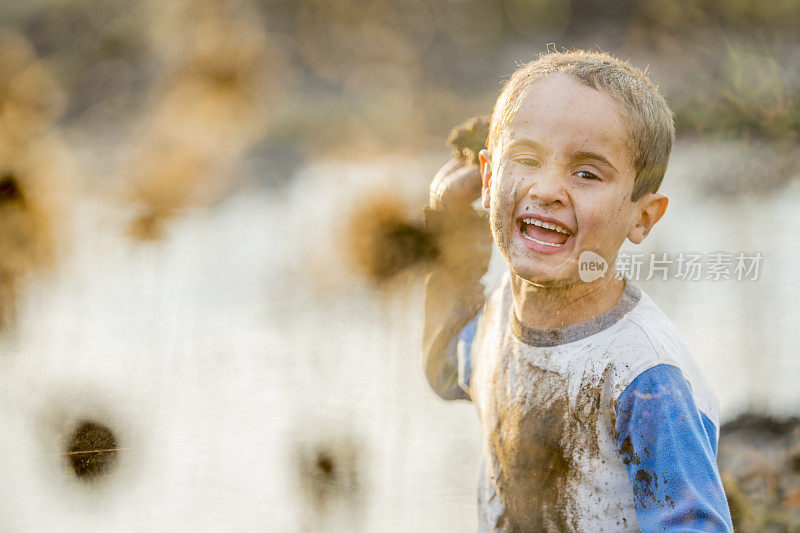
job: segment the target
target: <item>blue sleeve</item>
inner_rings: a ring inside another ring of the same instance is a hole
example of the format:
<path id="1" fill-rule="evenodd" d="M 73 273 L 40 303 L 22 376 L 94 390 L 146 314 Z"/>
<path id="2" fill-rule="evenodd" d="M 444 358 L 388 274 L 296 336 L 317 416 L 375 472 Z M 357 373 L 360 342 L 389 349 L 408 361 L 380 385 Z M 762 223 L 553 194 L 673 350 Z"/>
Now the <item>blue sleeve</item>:
<path id="1" fill-rule="evenodd" d="M 441 365 L 440 371 L 435 381 L 437 385 L 433 387 L 444 400 L 471 400 L 470 393 L 470 386 L 472 367 L 472 342 L 476 334 L 478 322 L 483 314 L 481 309 L 450 341 L 445 354 L 446 364 Z"/>
<path id="2" fill-rule="evenodd" d="M 458 377 L 458 384 L 461 389 L 470 396 L 470 391 L 472 368 L 472 346 L 477 330 L 477 325 L 483 314 L 482 309 L 460 332 L 457 339 Z"/>
<path id="3" fill-rule="evenodd" d="M 618 398 L 616 428 L 618 435 L 618 447 L 632 485 L 638 521 L 642 532 L 733 532 L 731 516 L 716 462 L 717 432 L 715 425 L 697 409 L 691 389 L 678 368 L 670 365 L 657 365 L 638 376 Z"/>

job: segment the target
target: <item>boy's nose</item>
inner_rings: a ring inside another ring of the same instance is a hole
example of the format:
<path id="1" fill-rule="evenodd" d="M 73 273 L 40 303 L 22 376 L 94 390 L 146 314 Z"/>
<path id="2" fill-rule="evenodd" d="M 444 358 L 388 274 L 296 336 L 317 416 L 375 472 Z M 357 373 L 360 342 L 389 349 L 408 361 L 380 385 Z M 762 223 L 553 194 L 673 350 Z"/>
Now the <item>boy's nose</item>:
<path id="1" fill-rule="evenodd" d="M 562 177 L 553 172 L 548 172 L 540 175 L 535 179 L 528 190 L 528 194 L 532 199 L 537 200 L 543 204 L 560 203 L 566 205 L 567 201 L 565 183 Z"/>

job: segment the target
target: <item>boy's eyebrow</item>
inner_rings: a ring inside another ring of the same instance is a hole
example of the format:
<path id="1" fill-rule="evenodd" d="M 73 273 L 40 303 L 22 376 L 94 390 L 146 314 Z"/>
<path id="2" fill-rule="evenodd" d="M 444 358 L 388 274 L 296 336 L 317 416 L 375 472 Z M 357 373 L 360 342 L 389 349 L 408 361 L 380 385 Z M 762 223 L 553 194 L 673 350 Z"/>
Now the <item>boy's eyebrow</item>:
<path id="1" fill-rule="evenodd" d="M 593 159 L 598 161 L 608 166 L 616 172 L 617 170 L 608 160 L 608 159 L 599 154 L 595 152 L 587 151 L 576 151 L 571 154 L 573 159 Z"/>
<path id="2" fill-rule="evenodd" d="M 542 146 L 541 144 L 531 139 L 523 138 L 518 138 L 513 140 L 508 144 L 508 148 L 514 148 L 521 145 L 530 146 L 536 148 L 541 148 Z"/>

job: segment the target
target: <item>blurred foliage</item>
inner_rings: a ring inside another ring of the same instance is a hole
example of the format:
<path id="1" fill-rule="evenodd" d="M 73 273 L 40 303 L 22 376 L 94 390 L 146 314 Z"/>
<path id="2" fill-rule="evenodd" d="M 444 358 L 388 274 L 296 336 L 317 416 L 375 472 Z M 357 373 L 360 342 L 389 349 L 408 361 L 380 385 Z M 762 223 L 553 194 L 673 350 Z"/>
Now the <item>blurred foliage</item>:
<path id="1" fill-rule="evenodd" d="M 683 99 L 673 103 L 677 116 L 677 125 L 680 129 L 745 139 L 752 138 L 778 140 L 797 140 L 800 129 L 800 93 L 798 87 L 800 72 L 797 63 L 783 64 L 770 51 L 740 44 L 727 43 L 726 51 L 716 69 L 716 82 L 710 96 Z"/>
<path id="2" fill-rule="evenodd" d="M 68 127 L 98 137 L 130 139 L 155 123 L 184 122 L 180 129 L 199 133 L 209 144 L 201 151 L 212 159 L 235 144 L 242 156 L 263 145 L 293 145 L 300 157 L 332 155 L 351 157 L 442 148 L 450 127 L 468 116 L 488 113 L 502 83 L 518 62 L 530 60 L 546 48 L 604 48 L 651 70 L 675 109 L 680 133 L 741 139 L 796 140 L 800 119 L 798 99 L 800 4 L 793 1 L 759 2 L 752 0 L 610 0 L 256 0 L 161 2 L 150 0 L 17 0 L 1 4 L 0 15 L 8 28 L 27 39 L 41 63 L 27 75 L 43 87 L 51 77 L 53 89 L 44 96 L 31 92 L 27 105 L 49 110 Z"/>
<path id="3" fill-rule="evenodd" d="M 746 413 L 722 426 L 720 433 L 719 466 L 732 514 L 734 528 L 737 532 L 748 533 L 786 532 L 800 530 L 800 419 L 795 417 L 780 419 L 754 413 Z"/>
<path id="4" fill-rule="evenodd" d="M 643 0 L 635 8 L 638 16 L 656 25 L 668 28 L 682 30 L 695 27 L 713 25 L 731 27 L 741 30 L 766 29 L 794 31 L 800 28 L 800 4 L 794 0 L 776 0 L 768 2 L 761 0 Z"/>

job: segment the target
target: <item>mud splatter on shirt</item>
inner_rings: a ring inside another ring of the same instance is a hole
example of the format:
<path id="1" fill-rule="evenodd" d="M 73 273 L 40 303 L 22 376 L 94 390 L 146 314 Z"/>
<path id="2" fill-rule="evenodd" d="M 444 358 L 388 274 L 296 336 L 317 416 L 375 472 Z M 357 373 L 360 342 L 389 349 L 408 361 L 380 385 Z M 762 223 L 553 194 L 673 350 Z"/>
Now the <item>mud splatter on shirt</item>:
<path id="1" fill-rule="evenodd" d="M 637 376 L 661 364 L 677 370 L 691 387 L 691 398 L 713 429 L 718 427 L 717 401 L 700 374 L 678 332 L 645 293 L 628 281 L 624 294 L 614 309 L 585 323 L 551 330 L 533 330 L 519 323 L 513 311 L 509 274 L 497 289 L 459 343 L 459 384 L 478 409 L 484 439 L 479 491 L 480 531 L 639 531 L 641 502 L 660 499 L 663 509 L 676 509 L 675 495 L 661 496 L 657 474 L 644 466 L 657 450 L 642 449 L 636 435 L 619 436 L 618 400 Z"/>

